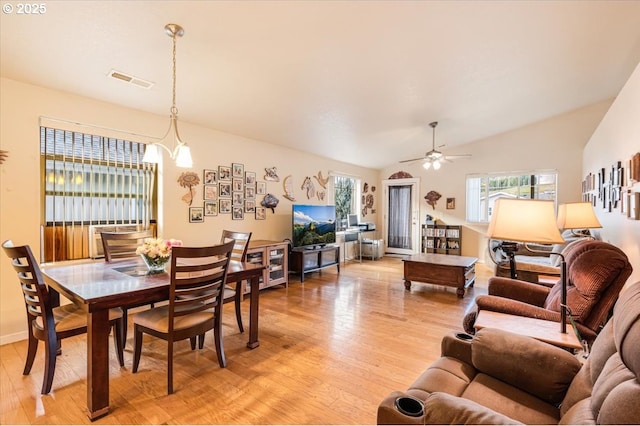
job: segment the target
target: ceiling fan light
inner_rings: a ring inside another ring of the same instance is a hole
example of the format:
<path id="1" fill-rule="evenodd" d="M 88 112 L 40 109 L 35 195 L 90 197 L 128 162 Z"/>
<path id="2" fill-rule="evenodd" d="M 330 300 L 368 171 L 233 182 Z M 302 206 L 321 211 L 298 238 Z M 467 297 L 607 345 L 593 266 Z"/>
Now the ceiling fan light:
<path id="1" fill-rule="evenodd" d="M 441 166 L 441 164 L 439 160 L 435 160 L 433 163 L 433 166 L 434 170 L 439 170 Z"/>
<path id="2" fill-rule="evenodd" d="M 425 170 L 429 170 L 430 166 L 431 166 L 431 162 L 430 161 L 426 161 L 423 165 L 423 167 Z"/>

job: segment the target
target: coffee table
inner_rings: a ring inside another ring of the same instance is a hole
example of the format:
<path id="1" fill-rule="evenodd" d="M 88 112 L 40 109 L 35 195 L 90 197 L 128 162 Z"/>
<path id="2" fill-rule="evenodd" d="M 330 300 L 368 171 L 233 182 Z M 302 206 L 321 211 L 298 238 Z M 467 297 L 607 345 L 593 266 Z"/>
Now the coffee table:
<path id="1" fill-rule="evenodd" d="M 404 271 L 405 289 L 410 290 L 412 280 L 431 284 L 448 286 L 457 288 L 456 294 L 459 298 L 463 298 L 465 293 L 465 289 L 473 286 L 475 279 L 475 264 L 478 259 L 473 257 L 428 253 L 424 254 L 415 254 L 403 259 L 404 263 Z"/>
<path id="2" fill-rule="evenodd" d="M 483 328 L 494 328 L 531 337 L 560 347 L 572 349 L 583 349 L 572 327 L 567 327 L 567 333 L 561 333 L 560 328 L 560 324 L 557 322 L 490 311 L 481 310 L 476 319 L 474 326 L 476 330 Z"/>

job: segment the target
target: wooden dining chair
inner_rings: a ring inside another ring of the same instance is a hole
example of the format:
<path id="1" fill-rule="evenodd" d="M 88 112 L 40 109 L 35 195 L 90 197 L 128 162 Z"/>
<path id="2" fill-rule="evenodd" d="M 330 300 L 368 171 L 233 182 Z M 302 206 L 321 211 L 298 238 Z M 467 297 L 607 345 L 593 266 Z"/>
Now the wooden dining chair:
<path id="1" fill-rule="evenodd" d="M 223 295 L 229 262 L 235 241 L 231 241 L 227 243 L 209 247 L 176 247 L 172 249 L 170 291 L 168 304 L 137 313 L 133 315 L 134 331 L 134 358 L 132 372 L 137 373 L 141 355 L 143 335 L 145 333 L 167 341 L 167 384 L 168 394 L 173 394 L 173 364 L 174 342 L 189 339 L 193 350 L 198 337 L 213 329 L 217 356 L 220 367 L 227 367 L 223 346 L 221 320 Z"/>
<path id="2" fill-rule="evenodd" d="M 246 233 L 227 230 L 222 230 L 221 243 L 225 243 L 231 240 L 235 240 L 235 242 L 230 260 L 234 260 L 242 262 L 246 262 L 246 256 L 249 243 L 252 233 Z M 244 331 L 241 312 L 241 302 L 243 301 L 244 295 L 243 282 L 239 281 L 234 285 L 226 284 L 224 292 L 224 303 L 234 302 L 235 306 L 236 319 L 240 332 L 243 333 Z"/>
<path id="3" fill-rule="evenodd" d="M 106 262 L 111 262 L 115 260 L 134 257 L 138 256 L 136 252 L 137 247 L 141 245 L 145 239 L 154 237 L 152 230 L 145 230 L 141 231 L 115 232 L 101 232 L 101 236 L 104 254 Z M 123 312 L 123 347 L 126 347 L 128 328 L 128 309 L 146 305 L 149 303 L 135 304 L 123 306 L 121 308 Z M 151 307 L 155 306 L 151 303 Z"/>
<path id="4" fill-rule="evenodd" d="M 44 281 L 38 265 L 29 246 L 14 246 L 12 241 L 8 240 L 2 243 L 3 250 L 11 260 L 11 264 L 16 272 L 21 285 L 25 303 L 28 327 L 28 346 L 23 375 L 29 375 L 35 359 L 40 339 L 44 342 L 45 352 L 44 376 L 41 394 L 48 394 L 51 390 L 56 364 L 56 357 L 61 351 L 61 339 L 87 333 L 87 313 L 74 304 L 70 304 L 62 306 L 54 306 L 53 297 Z M 122 335 L 122 310 L 112 308 L 109 312 L 109 318 L 113 331 L 115 345 L 120 366 L 124 366 Z"/>

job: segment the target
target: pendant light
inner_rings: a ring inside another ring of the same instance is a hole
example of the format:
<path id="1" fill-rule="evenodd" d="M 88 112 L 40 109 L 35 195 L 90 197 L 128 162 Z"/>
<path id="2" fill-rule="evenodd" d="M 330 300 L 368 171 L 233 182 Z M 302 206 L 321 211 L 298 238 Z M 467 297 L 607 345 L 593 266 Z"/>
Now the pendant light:
<path id="1" fill-rule="evenodd" d="M 173 60 L 172 87 L 172 105 L 170 111 L 170 126 L 160 142 L 150 144 L 146 146 L 143 162 L 154 163 L 158 163 L 160 155 L 159 147 L 165 150 L 169 153 L 170 158 L 175 160 L 177 166 L 187 168 L 192 167 L 193 163 L 189 147 L 181 139 L 178 130 L 178 110 L 176 106 L 176 38 L 184 36 L 184 29 L 179 25 L 170 23 L 165 26 L 165 32 L 172 38 L 173 44 L 173 49 L 172 56 Z M 170 142 L 169 147 L 162 142 Z"/>

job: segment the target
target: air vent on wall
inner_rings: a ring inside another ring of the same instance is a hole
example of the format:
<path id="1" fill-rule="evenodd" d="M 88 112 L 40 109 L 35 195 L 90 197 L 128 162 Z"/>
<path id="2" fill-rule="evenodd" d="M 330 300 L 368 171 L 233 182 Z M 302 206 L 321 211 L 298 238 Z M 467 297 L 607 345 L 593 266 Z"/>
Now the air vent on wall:
<path id="1" fill-rule="evenodd" d="M 129 75 L 125 73 L 114 70 L 111 70 L 108 75 L 108 76 L 121 81 L 135 85 L 142 88 L 148 89 L 152 87 L 154 83 Z"/>

